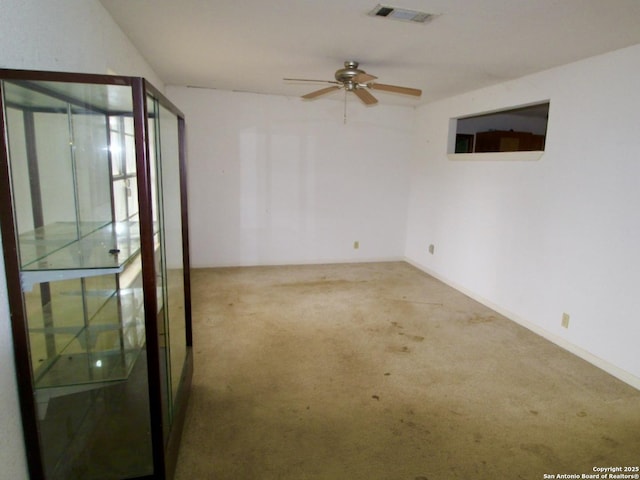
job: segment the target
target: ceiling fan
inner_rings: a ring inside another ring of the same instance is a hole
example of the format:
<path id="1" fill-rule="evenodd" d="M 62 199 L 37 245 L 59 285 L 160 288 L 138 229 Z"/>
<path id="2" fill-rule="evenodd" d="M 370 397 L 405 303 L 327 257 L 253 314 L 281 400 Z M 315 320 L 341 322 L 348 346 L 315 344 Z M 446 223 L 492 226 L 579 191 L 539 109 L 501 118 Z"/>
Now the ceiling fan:
<path id="1" fill-rule="evenodd" d="M 372 105 L 379 102 L 368 90 L 370 89 L 415 96 L 420 96 L 422 91 L 419 89 L 383 84 L 374 81 L 378 78 L 358 68 L 360 63 L 353 61 L 345 61 L 344 67 L 335 72 L 335 80 L 317 80 L 293 78 L 285 78 L 284 81 L 295 81 L 312 82 L 329 83 L 334 85 L 314 91 L 302 96 L 303 99 L 313 99 L 343 88 L 347 92 L 353 92 L 361 101 L 367 105 Z"/>

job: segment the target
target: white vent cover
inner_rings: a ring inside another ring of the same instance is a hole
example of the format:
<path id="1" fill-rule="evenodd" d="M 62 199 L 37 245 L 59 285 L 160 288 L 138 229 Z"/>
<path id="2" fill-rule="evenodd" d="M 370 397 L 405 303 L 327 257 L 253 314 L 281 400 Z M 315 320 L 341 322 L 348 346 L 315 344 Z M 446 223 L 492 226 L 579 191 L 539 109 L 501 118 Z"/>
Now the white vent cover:
<path id="1" fill-rule="evenodd" d="M 373 10 L 369 12 L 369 16 L 374 16 L 398 20 L 407 21 L 418 23 L 425 23 L 432 19 L 435 15 L 428 13 L 394 7 L 378 4 Z"/>

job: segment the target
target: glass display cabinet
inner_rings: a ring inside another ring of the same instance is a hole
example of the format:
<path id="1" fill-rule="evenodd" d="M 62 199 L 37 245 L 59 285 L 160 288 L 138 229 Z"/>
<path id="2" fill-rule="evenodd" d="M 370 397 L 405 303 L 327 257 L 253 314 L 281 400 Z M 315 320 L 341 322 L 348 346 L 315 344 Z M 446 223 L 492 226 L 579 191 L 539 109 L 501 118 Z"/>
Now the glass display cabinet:
<path id="1" fill-rule="evenodd" d="M 32 479 L 61 480 L 166 479 L 173 475 L 192 375 L 191 322 L 183 114 L 143 78 L 117 76 L 0 70 L 0 113 L 2 145 L 0 156 L 0 218 L 18 384 L 29 469 Z"/>

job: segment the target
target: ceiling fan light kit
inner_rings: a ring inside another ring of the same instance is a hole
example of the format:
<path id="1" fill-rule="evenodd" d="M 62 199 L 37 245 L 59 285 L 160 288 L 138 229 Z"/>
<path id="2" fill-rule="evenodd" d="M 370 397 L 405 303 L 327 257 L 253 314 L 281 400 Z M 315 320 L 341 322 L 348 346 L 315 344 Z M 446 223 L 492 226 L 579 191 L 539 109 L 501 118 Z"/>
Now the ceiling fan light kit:
<path id="1" fill-rule="evenodd" d="M 336 80 L 315 80 L 307 79 L 285 78 L 286 81 L 318 82 L 334 84 L 332 86 L 323 88 L 309 93 L 302 96 L 303 99 L 310 100 L 343 88 L 347 92 L 353 92 L 365 105 L 372 105 L 378 103 L 378 100 L 367 90 L 370 89 L 413 96 L 420 96 L 422 92 L 420 89 L 377 83 L 377 77 L 369 74 L 359 68 L 359 63 L 355 61 L 344 61 L 344 67 L 336 71 L 334 76 Z"/>

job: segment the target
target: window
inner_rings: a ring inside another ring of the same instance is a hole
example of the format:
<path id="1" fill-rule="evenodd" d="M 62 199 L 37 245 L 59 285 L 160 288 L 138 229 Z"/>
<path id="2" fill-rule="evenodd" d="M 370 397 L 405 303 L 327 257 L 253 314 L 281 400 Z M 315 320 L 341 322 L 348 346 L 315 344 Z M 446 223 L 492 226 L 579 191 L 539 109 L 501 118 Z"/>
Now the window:
<path id="1" fill-rule="evenodd" d="M 451 119 L 449 146 L 448 154 L 458 154 L 500 152 L 543 152 L 545 147 L 549 106 L 549 102 L 517 107 L 504 110 Z"/>

